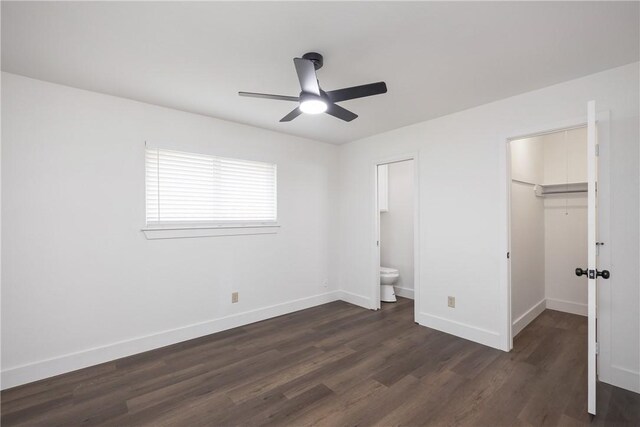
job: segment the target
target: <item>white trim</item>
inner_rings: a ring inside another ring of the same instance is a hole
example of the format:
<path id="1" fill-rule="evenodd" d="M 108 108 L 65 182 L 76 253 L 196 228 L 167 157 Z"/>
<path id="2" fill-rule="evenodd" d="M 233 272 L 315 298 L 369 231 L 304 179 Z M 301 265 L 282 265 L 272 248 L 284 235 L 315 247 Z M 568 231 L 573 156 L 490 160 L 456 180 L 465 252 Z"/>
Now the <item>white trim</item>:
<path id="1" fill-rule="evenodd" d="M 368 309 L 372 309 L 371 304 L 370 298 L 347 291 L 341 290 L 338 291 L 339 299 L 348 303 L 364 308 Z"/>
<path id="2" fill-rule="evenodd" d="M 340 299 L 340 291 L 333 291 L 327 293 L 316 295 L 241 313 L 135 338 L 60 356 L 7 369 L 1 372 L 1 382 L 4 389 L 35 381 L 117 359 L 226 330 L 327 303 Z"/>
<path id="3" fill-rule="evenodd" d="M 542 299 L 521 316 L 513 322 L 512 331 L 514 337 L 518 335 L 523 329 L 543 312 L 547 307 L 546 300 Z"/>
<path id="4" fill-rule="evenodd" d="M 388 163 L 383 165 L 378 165 L 377 173 L 378 198 L 378 202 L 379 212 L 383 213 L 388 211 Z"/>
<path id="5" fill-rule="evenodd" d="M 502 345 L 500 333 L 489 330 L 464 323 L 425 313 L 419 313 L 418 322 L 421 325 L 463 338 L 472 341 L 491 347 L 502 350 L 501 343 Z"/>
<path id="6" fill-rule="evenodd" d="M 596 107 L 595 100 L 587 101 L 587 181 L 588 185 L 587 200 L 587 267 L 590 271 L 594 271 L 598 268 L 596 252 L 598 239 L 597 234 L 597 204 L 596 187 L 598 179 L 597 160 L 597 140 Z M 596 300 L 597 296 L 597 276 L 589 274 L 587 281 L 587 297 L 588 315 L 587 366 L 588 412 L 596 416 L 597 358 L 596 318 L 597 314 Z"/>
<path id="7" fill-rule="evenodd" d="M 610 155 L 612 143 L 610 132 L 610 110 L 604 110 L 596 113 L 598 152 L 598 191 L 597 198 L 598 241 L 611 243 L 610 226 L 611 211 L 613 199 L 610 189 Z M 619 314 L 612 310 L 612 289 L 615 285 L 615 276 L 608 280 L 599 280 L 597 286 L 597 332 L 598 344 L 597 369 L 598 379 L 607 382 L 611 381 L 614 385 L 621 386 L 612 379 L 618 375 L 613 373 L 612 364 L 614 349 L 611 344 L 613 333 L 613 318 Z M 611 267 L 612 244 L 606 244 L 599 248 L 598 265 L 600 269 L 607 269 Z"/>
<path id="8" fill-rule="evenodd" d="M 640 393 L 640 372 L 615 365 L 611 365 L 610 368 L 610 377 L 606 381 L 599 377 L 599 380 L 624 389 L 632 391 L 636 393 Z"/>
<path id="9" fill-rule="evenodd" d="M 187 238 L 228 236 L 269 234 L 276 234 L 279 230 L 280 225 L 256 225 L 254 226 L 230 226 L 208 227 L 178 227 L 168 228 L 164 227 L 160 228 L 144 228 L 141 230 L 144 234 L 147 240 Z"/>
<path id="10" fill-rule="evenodd" d="M 414 289 L 395 286 L 394 285 L 395 293 L 396 295 L 402 297 L 410 299 L 414 299 Z"/>
<path id="11" fill-rule="evenodd" d="M 500 141 L 503 145 L 504 150 L 500 150 L 499 165 L 500 175 L 504 175 L 505 179 L 498 188 L 501 195 L 500 200 L 504 200 L 505 206 L 500 211 L 500 222 L 506 225 L 500 230 L 502 235 L 500 247 L 501 252 L 500 257 L 501 261 L 499 264 L 500 273 L 499 287 L 501 291 L 499 294 L 499 305 L 501 314 L 504 321 L 501 331 L 501 349 L 508 352 L 513 348 L 512 308 L 511 299 L 511 189 L 512 179 L 511 168 L 511 151 L 508 137 L 505 137 Z"/>
<path id="12" fill-rule="evenodd" d="M 587 316 L 588 312 L 587 308 L 587 304 L 579 303 L 556 299 L 551 298 L 547 298 L 546 303 L 546 307 L 551 310 L 561 311 L 564 312 L 583 316 Z"/>
<path id="13" fill-rule="evenodd" d="M 413 157 L 414 187 L 414 198 L 413 202 L 414 210 L 414 218 L 413 222 L 414 234 L 414 281 L 413 285 L 414 295 L 414 321 L 418 323 L 418 314 L 420 311 L 420 304 L 421 268 L 420 245 L 421 227 L 420 229 L 421 220 L 420 211 L 421 213 L 420 196 L 420 171 L 419 152 L 414 152 Z"/>

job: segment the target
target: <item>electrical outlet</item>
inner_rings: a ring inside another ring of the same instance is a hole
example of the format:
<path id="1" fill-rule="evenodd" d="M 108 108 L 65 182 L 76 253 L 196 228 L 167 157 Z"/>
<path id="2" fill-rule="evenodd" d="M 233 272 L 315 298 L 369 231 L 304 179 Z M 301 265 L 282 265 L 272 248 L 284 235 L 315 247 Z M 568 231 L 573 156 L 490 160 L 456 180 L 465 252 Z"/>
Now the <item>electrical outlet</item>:
<path id="1" fill-rule="evenodd" d="M 233 292 L 232 295 L 232 303 L 238 303 L 239 297 L 239 296 L 238 292 Z"/>
<path id="2" fill-rule="evenodd" d="M 455 308 L 455 297 L 451 296 L 448 296 L 448 307 L 453 308 Z"/>

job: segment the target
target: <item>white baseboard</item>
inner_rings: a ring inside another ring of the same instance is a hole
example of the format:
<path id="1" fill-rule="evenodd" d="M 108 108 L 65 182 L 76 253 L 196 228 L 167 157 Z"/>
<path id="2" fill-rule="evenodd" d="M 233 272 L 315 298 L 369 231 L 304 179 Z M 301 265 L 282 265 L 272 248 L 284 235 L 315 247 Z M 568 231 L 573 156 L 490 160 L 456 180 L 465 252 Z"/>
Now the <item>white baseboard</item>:
<path id="1" fill-rule="evenodd" d="M 369 309 L 371 308 L 371 303 L 370 298 L 347 291 L 341 290 L 342 291 L 337 291 L 339 295 L 339 299 L 344 301 L 364 308 Z"/>
<path id="2" fill-rule="evenodd" d="M 612 365 L 609 369 L 610 378 L 605 379 L 599 378 L 602 381 L 621 388 L 632 391 L 636 393 L 640 393 L 640 372 L 618 366 Z"/>
<path id="3" fill-rule="evenodd" d="M 339 290 L 274 305 L 228 316 L 132 339 L 118 342 L 111 344 L 7 369 L 1 372 L 1 388 L 5 389 L 102 363 L 169 345 L 256 322 L 334 301 L 342 298 Z"/>
<path id="4" fill-rule="evenodd" d="M 417 317 L 419 325 L 421 325 L 447 333 L 497 349 L 503 350 L 501 343 L 501 337 L 499 333 L 464 323 L 425 313 L 420 313 Z"/>
<path id="5" fill-rule="evenodd" d="M 546 300 L 542 299 L 521 316 L 513 322 L 512 329 L 512 336 L 514 337 L 520 332 L 546 309 Z"/>
<path id="6" fill-rule="evenodd" d="M 414 290 L 410 288 L 405 288 L 395 286 L 397 287 L 394 287 L 396 295 L 402 297 L 412 299 L 414 299 Z"/>
<path id="7" fill-rule="evenodd" d="M 546 300 L 546 308 L 578 315 L 587 316 L 588 312 L 587 305 L 585 304 L 578 303 L 556 299 L 548 298 Z"/>

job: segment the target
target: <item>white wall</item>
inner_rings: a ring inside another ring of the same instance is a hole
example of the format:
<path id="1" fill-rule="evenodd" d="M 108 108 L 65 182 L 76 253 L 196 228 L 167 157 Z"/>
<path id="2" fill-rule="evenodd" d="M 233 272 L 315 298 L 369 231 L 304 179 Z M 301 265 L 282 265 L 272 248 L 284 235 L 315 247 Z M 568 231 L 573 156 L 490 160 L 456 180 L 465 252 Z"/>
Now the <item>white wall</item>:
<path id="1" fill-rule="evenodd" d="M 574 193 L 576 194 L 550 195 L 544 197 L 545 223 L 545 294 L 548 308 L 584 315 L 587 316 L 587 285 L 583 277 L 576 276 L 574 272 L 576 267 L 587 268 L 587 193 Z M 541 138 L 544 148 L 544 184 L 558 184 L 568 182 L 587 182 L 587 136 L 586 127 L 562 132 L 550 134 Z"/>
<path id="2" fill-rule="evenodd" d="M 540 143 L 540 137 L 510 141 L 511 165 L 511 248 L 510 252 L 511 266 L 511 289 L 513 334 L 514 336 L 545 309 L 545 212 L 543 199 L 535 195 L 535 184 L 542 183 L 544 171 L 544 145 Z"/>
<path id="3" fill-rule="evenodd" d="M 587 286 L 583 277 L 576 276 L 574 272 L 577 267 L 586 268 L 587 262 L 587 202 L 585 194 L 563 196 L 557 195 L 545 197 L 544 203 L 545 207 L 545 291 L 547 308 L 587 316 Z"/>
<path id="4" fill-rule="evenodd" d="M 388 211 L 380 214 L 380 246 L 381 266 L 396 268 L 400 271 L 400 276 L 395 286 L 397 295 L 413 298 L 414 277 L 414 232 L 413 228 L 414 214 L 414 177 L 413 160 L 388 164 Z"/>
<path id="5" fill-rule="evenodd" d="M 2 387 L 6 387 L 336 299 L 335 254 L 338 147 L 269 131 L 2 73 Z M 165 240 L 146 240 L 140 229 L 144 226 L 144 141 L 169 145 L 183 150 L 278 163 L 278 211 L 281 228 L 278 234 Z M 231 291 L 239 291 L 239 304 L 231 304 Z"/>
<path id="6" fill-rule="evenodd" d="M 420 198 L 420 284 L 418 318 L 420 323 L 499 348 L 508 346 L 507 267 L 506 138 L 538 131 L 543 127 L 555 128 L 575 118 L 586 118 L 586 102 L 595 98 L 598 111 L 610 110 L 610 147 L 601 147 L 603 197 L 610 208 L 605 239 L 611 243 L 604 248 L 612 275 L 610 281 L 601 281 L 599 335 L 601 339 L 600 378 L 605 381 L 640 391 L 640 305 L 638 263 L 640 257 L 638 228 L 639 224 L 638 159 L 639 134 L 638 63 L 628 65 L 350 143 L 341 148 L 340 269 L 340 287 L 366 306 L 373 307 L 375 280 L 375 232 L 374 201 L 375 187 L 373 165 L 375 161 L 407 153 L 419 152 Z M 456 309 L 447 308 L 447 295 L 456 296 Z"/>

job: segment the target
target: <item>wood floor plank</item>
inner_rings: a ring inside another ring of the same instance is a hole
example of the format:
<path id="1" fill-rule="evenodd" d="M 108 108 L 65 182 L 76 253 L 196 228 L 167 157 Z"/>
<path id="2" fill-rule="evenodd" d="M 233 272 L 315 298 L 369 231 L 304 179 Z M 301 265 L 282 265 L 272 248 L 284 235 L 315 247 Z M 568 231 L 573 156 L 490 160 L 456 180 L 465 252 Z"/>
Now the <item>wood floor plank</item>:
<path id="1" fill-rule="evenodd" d="M 339 301 L 114 361 L 3 391 L 1 395 L 1 425 L 48 426 L 95 425 L 112 426 L 307 426 L 395 425 L 474 426 L 640 426 L 640 395 L 605 384 L 598 383 L 598 415 L 592 422 L 586 411 L 586 318 L 547 309 L 515 338 L 513 352 L 506 353 L 414 324 L 413 301 L 401 298 L 394 304 L 384 304 L 381 311 L 370 311 Z"/>
<path id="2" fill-rule="evenodd" d="M 420 381 L 415 393 L 411 393 L 407 395 L 402 403 L 398 407 L 386 414 L 380 414 L 380 418 L 374 425 L 381 426 L 424 425 L 430 421 L 441 408 L 443 401 L 448 401 L 459 387 L 463 386 L 467 379 L 462 376 L 449 370 L 445 370 L 423 377 Z M 435 394 L 434 390 L 439 390 Z"/>
<path id="3" fill-rule="evenodd" d="M 292 425 L 307 426 L 335 426 L 348 425 L 347 420 L 355 414 L 361 412 L 363 408 L 368 407 L 371 400 L 377 396 L 385 393 L 387 387 L 372 379 L 369 378 L 362 381 L 357 382 L 349 389 L 340 394 L 335 394 L 326 402 L 335 410 L 327 411 L 325 407 L 317 407 L 297 417 L 291 419 Z"/>
<path id="4" fill-rule="evenodd" d="M 322 367 L 335 361 L 338 361 L 355 352 L 349 348 L 341 348 L 330 351 L 321 353 L 316 356 L 298 363 L 284 367 L 280 370 L 269 375 L 256 380 L 252 379 L 245 383 L 228 391 L 227 394 L 234 402 L 238 403 L 258 396 Z"/>
<path id="5" fill-rule="evenodd" d="M 406 376 L 389 387 L 382 393 L 378 393 L 368 399 L 367 405 L 361 406 L 357 410 L 344 414 L 338 414 L 339 421 L 334 425 L 347 425 L 370 426 L 374 424 L 387 414 L 395 410 L 403 404 L 407 397 L 415 393 L 420 388 L 420 381 L 411 376 Z"/>
<path id="6" fill-rule="evenodd" d="M 281 425 L 285 426 L 290 424 L 294 418 L 312 410 L 321 402 L 327 399 L 334 394 L 330 389 L 323 384 L 319 384 L 314 387 L 299 395 L 291 399 L 285 399 L 277 404 L 270 407 L 265 413 L 255 417 L 248 421 L 248 425 L 274 426 Z"/>

